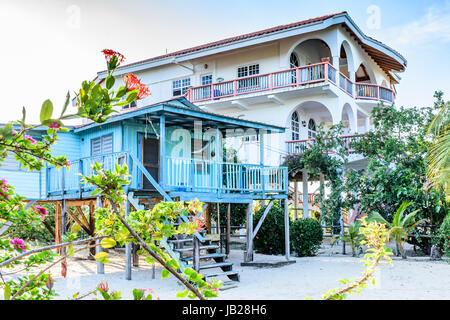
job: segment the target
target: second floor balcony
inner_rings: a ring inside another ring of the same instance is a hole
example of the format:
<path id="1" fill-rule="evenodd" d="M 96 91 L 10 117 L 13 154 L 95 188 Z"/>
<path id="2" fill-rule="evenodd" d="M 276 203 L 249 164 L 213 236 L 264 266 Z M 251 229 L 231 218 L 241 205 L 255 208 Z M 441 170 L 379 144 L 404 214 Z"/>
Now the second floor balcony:
<path id="1" fill-rule="evenodd" d="M 307 150 L 312 148 L 316 143 L 315 139 L 305 139 L 301 140 L 296 140 L 286 141 L 287 149 L 287 155 L 299 155 L 303 153 Z M 353 143 L 360 141 L 365 135 L 363 134 L 358 134 L 354 135 L 345 135 L 341 137 L 345 143 L 345 147 L 349 153 L 354 153 L 355 149 Z M 334 153 L 331 149 L 329 152 L 330 154 Z"/>
<path id="2" fill-rule="evenodd" d="M 239 78 L 232 80 L 219 82 L 201 86 L 192 87 L 187 91 L 186 96 L 189 101 L 195 103 L 202 103 L 213 102 L 230 98 L 241 97 L 263 92 L 271 92 L 275 93 L 290 90 L 301 90 L 319 84 L 332 84 L 356 100 L 360 99 L 365 101 L 369 100 L 388 103 L 393 103 L 396 95 L 392 89 L 375 84 L 354 82 L 340 72 L 328 62 L 322 62 L 314 64 L 269 73 Z"/>

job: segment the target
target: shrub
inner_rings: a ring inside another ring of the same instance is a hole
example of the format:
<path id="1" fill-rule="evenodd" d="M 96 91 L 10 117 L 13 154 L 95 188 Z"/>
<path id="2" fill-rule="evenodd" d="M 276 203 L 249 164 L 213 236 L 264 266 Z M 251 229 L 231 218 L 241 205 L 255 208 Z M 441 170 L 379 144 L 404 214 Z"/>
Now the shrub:
<path id="1" fill-rule="evenodd" d="M 45 226 L 43 222 L 38 221 L 34 221 L 27 225 L 13 225 L 8 231 L 8 236 L 12 238 L 21 238 L 28 241 L 36 241 L 39 243 L 50 243 L 55 239 Z M 45 204 L 40 204 L 48 210 L 48 214 L 45 219 L 47 225 L 53 228 L 55 224 L 55 205 L 47 203 Z"/>
<path id="2" fill-rule="evenodd" d="M 258 232 L 254 240 L 254 248 L 256 252 L 267 254 L 285 254 L 285 243 L 284 220 L 284 208 L 280 207 L 279 203 L 275 202 L 267 215 Z M 254 214 L 253 222 L 255 228 L 264 213 L 266 206 L 264 206 Z M 290 217 L 288 222 L 291 223 Z"/>
<path id="3" fill-rule="evenodd" d="M 450 258 L 450 214 L 448 214 L 444 220 L 440 227 L 437 231 L 435 240 L 433 241 L 435 245 L 437 245 L 445 257 Z"/>
<path id="4" fill-rule="evenodd" d="M 292 223 L 291 232 L 291 245 L 297 256 L 302 257 L 308 256 L 312 256 L 316 255 L 319 248 L 322 242 L 323 238 L 323 232 L 322 228 L 320 224 L 317 220 L 310 218 L 305 219 L 300 219 Z"/>

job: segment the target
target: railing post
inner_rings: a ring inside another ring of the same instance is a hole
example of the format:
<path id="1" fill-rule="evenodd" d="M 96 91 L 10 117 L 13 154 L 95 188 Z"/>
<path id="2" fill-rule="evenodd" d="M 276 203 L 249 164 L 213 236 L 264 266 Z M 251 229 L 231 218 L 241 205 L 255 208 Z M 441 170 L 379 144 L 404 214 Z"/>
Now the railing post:
<path id="1" fill-rule="evenodd" d="M 299 86 L 300 84 L 300 69 L 298 66 L 296 69 L 296 86 Z"/>
<path id="2" fill-rule="evenodd" d="M 273 73 L 270 73 L 269 80 L 270 81 L 269 86 L 270 91 L 274 90 L 273 89 Z"/>
<path id="3" fill-rule="evenodd" d="M 324 74 L 325 82 L 328 82 L 329 80 L 328 71 L 328 67 L 329 69 L 328 63 L 325 63 L 324 66 Z"/>
<path id="4" fill-rule="evenodd" d="M 65 187 L 65 167 L 61 168 L 61 194 L 64 195 Z"/>
<path id="5" fill-rule="evenodd" d="M 380 88 L 377 84 L 377 100 L 380 100 Z"/>
<path id="6" fill-rule="evenodd" d="M 50 170 L 47 164 L 46 167 L 46 197 L 48 197 L 50 192 Z"/>
<path id="7" fill-rule="evenodd" d="M 214 100 L 214 84 L 211 84 L 211 100 Z"/>
<path id="8" fill-rule="evenodd" d="M 79 186 L 79 194 L 81 200 L 82 197 L 82 185 L 81 181 L 83 174 L 82 158 L 81 160 L 80 158 L 79 163 L 79 174 L 80 174 L 78 182 Z"/>
<path id="9" fill-rule="evenodd" d="M 166 134 L 165 125 L 165 116 L 164 114 L 160 116 L 160 137 L 159 141 L 160 147 L 160 173 L 161 171 L 160 183 L 159 183 L 162 189 L 164 189 L 164 185 L 166 181 L 166 177 L 165 174 L 166 170 L 165 161 L 166 156 L 165 153 L 165 132 Z"/>

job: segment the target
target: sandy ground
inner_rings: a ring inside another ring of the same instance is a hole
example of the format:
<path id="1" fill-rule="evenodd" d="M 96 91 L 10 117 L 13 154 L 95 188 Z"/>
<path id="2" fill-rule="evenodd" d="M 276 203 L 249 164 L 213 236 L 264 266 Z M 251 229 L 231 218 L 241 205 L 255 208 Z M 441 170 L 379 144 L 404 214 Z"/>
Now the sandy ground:
<path id="1" fill-rule="evenodd" d="M 240 272 L 240 281 L 237 287 L 226 290 L 220 292 L 220 299 L 298 299 L 302 300 L 308 297 L 319 299 L 323 293 L 332 288 L 340 287 L 339 279 L 358 277 L 364 269 L 360 259 L 351 257 L 347 250 L 347 255 L 341 255 L 341 247 L 330 248 L 326 245 L 321 248 L 318 256 L 305 258 L 291 258 L 297 263 L 277 268 L 267 268 L 245 267 L 239 266 L 243 259 L 243 250 L 232 250 L 229 258 L 234 264 L 234 268 Z M 58 299 L 67 299 L 77 292 L 82 294 L 94 289 L 101 280 L 107 281 L 111 290 L 121 290 L 123 299 L 132 299 L 132 288 L 154 289 L 156 297 L 163 299 L 175 299 L 175 292 L 181 288 L 173 276 L 161 281 L 161 267 L 155 266 L 155 279 L 152 279 L 152 267 L 141 260 L 140 267 L 133 267 L 131 281 L 125 279 L 124 249 L 116 249 L 110 251 L 109 257 L 111 262 L 105 266 L 105 275 L 97 274 L 96 262 L 85 258 L 86 255 L 70 258 L 68 266 L 67 278 L 62 278 L 60 274 L 60 266 L 55 266 L 51 271 L 56 281 L 54 289 L 59 293 Z M 349 299 L 450 299 L 450 264 L 444 261 L 430 261 L 428 257 L 409 257 L 406 261 L 395 257 L 393 264 L 379 268 L 376 274 L 376 286 L 371 285 L 359 296 L 353 296 Z M 283 261 L 284 257 L 255 254 L 255 261 Z"/>

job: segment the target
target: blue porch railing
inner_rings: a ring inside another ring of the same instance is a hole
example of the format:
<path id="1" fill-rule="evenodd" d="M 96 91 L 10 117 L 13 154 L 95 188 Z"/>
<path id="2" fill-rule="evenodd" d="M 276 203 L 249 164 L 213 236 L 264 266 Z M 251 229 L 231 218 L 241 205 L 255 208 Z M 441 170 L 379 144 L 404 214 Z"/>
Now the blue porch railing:
<path id="1" fill-rule="evenodd" d="M 221 163 L 199 159 L 179 158 L 167 157 L 165 161 L 167 178 L 164 185 L 170 190 L 175 191 L 195 191 L 232 193 L 230 192 L 249 193 L 285 193 L 288 187 L 287 167 L 281 167 L 267 166 L 252 164 L 228 163 Z"/>
<path id="2" fill-rule="evenodd" d="M 165 162 L 162 167 L 161 177 L 163 181 L 158 184 L 134 154 L 129 152 L 119 152 L 98 156 L 88 157 L 70 161 L 71 165 L 69 170 L 65 168 L 57 169 L 53 167 L 48 167 L 46 176 L 47 196 L 75 193 L 87 192 L 93 189 L 92 185 L 81 184 L 81 175 L 85 176 L 93 173 L 91 167 L 96 161 L 103 164 L 104 170 L 114 170 L 114 165 L 127 163 L 133 181 L 129 187 L 133 189 L 140 189 L 139 177 L 142 173 L 155 187 L 157 191 L 163 195 L 166 200 L 171 200 L 165 191 L 185 191 L 208 192 L 235 193 L 287 193 L 288 185 L 287 167 L 264 166 L 255 164 L 221 163 L 206 160 L 166 157 Z"/>

